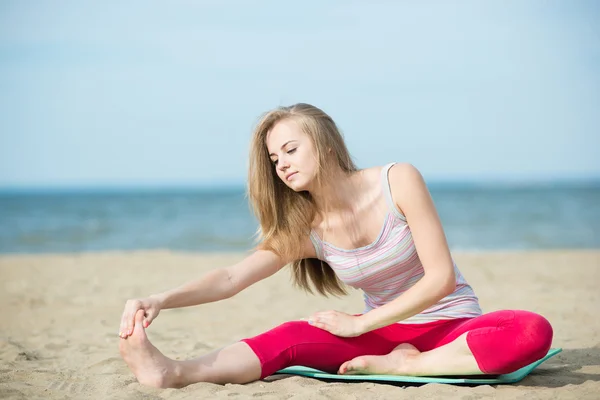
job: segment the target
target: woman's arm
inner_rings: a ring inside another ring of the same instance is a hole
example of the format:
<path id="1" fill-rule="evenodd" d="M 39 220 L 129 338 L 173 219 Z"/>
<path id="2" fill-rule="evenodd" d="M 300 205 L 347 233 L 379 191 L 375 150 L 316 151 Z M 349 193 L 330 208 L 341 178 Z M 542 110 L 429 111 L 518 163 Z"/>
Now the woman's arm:
<path id="1" fill-rule="evenodd" d="M 185 307 L 198 305 L 226 299 L 231 297 L 253 284 L 270 276 L 282 268 L 285 264 L 278 255 L 270 251 L 264 250 L 258 250 L 253 253 L 235 265 L 210 271 L 202 277 L 198 279 L 171 290 L 151 296 L 159 301 L 162 309 Z"/>
<path id="2" fill-rule="evenodd" d="M 389 174 L 390 187 L 394 201 L 406 218 L 412 234 L 416 249 L 424 270 L 424 275 L 417 283 L 396 299 L 385 305 L 371 311 L 360 317 L 363 330 L 365 332 L 400 321 L 415 315 L 430 307 L 455 290 L 456 280 L 452 258 L 440 220 L 432 199 L 420 172 L 410 164 L 396 164 L 390 169 Z"/>
<path id="3" fill-rule="evenodd" d="M 409 164 L 396 164 L 389 171 L 390 188 L 395 203 L 407 219 L 418 254 L 424 268 L 424 275 L 418 282 L 396 299 L 384 305 L 357 317 L 336 311 L 318 312 L 309 317 L 309 323 L 338 336 L 351 337 L 406 319 L 425 310 L 455 290 L 456 282 L 453 263 L 440 220 L 428 190 L 422 177 L 418 170 Z"/>
<path id="4" fill-rule="evenodd" d="M 135 315 L 140 310 L 144 310 L 144 327 L 148 327 L 153 320 L 157 317 L 161 309 L 175 308 L 191 306 L 222 300 L 231 297 L 247 287 L 274 274 L 286 264 L 279 256 L 270 251 L 258 250 L 238 263 L 232 266 L 211 271 L 200 278 L 177 288 L 141 299 L 131 299 L 126 302 L 120 325 L 119 336 L 125 339 L 133 333 Z"/>

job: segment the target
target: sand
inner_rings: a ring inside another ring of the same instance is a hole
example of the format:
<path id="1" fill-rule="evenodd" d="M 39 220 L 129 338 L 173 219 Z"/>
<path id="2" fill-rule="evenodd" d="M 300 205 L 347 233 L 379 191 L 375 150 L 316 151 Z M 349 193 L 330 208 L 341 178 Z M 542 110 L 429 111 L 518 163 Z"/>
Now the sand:
<path id="1" fill-rule="evenodd" d="M 540 366 L 521 383 L 510 385 L 468 387 L 440 384 L 407 387 L 372 383 L 328 383 L 301 377 L 287 377 L 256 382 L 245 385 L 220 385 L 200 383 L 181 389 L 155 389 L 140 385 L 119 356 L 117 336 L 121 312 L 127 298 L 146 295 L 176 286 L 213 268 L 230 264 L 242 258 L 241 254 L 206 255 L 157 251 L 143 252 L 54 255 L 20 255 L 0 257 L 0 301 L 2 312 L 0 323 L 0 399 L 156 399 L 250 398 L 271 399 L 357 399 L 448 398 L 452 399 L 509 398 L 541 399 L 552 398 L 599 399 L 600 392 L 600 251 L 572 251 L 454 254 L 459 267 L 478 295 L 485 312 L 503 309 L 525 309 L 541 313 L 552 322 L 555 332 L 553 347 L 562 347 L 564 351 Z M 362 308 L 360 292 L 354 291 L 344 299 L 311 296 L 291 287 L 288 274 L 285 270 L 228 300 L 198 307 L 163 311 L 148 330 L 148 335 L 155 345 L 169 357 L 180 359 L 192 358 L 240 339 L 259 333 L 287 320 L 303 318 L 318 310 L 335 309 L 348 312 L 359 312 Z"/>

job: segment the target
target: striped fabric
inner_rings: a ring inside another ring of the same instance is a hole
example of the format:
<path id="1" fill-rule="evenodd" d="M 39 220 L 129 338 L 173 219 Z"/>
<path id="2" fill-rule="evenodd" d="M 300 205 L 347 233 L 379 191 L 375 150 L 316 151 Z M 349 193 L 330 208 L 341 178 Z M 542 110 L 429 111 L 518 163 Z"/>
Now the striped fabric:
<path id="1" fill-rule="evenodd" d="M 410 229 L 404 216 L 394 204 L 389 185 L 388 171 L 394 163 L 391 163 L 382 168 L 381 177 L 384 192 L 388 206 L 388 212 L 380 234 L 374 242 L 366 246 L 350 250 L 342 249 L 321 240 L 314 230 L 310 234 L 318 259 L 327 262 L 345 284 L 364 291 L 365 312 L 383 305 L 395 299 L 416 283 L 425 274 L 416 250 Z M 456 279 L 456 288 L 454 292 L 419 314 L 399 322 L 401 323 L 423 323 L 441 320 L 478 316 L 482 314 L 477 297 L 454 263 Z"/>

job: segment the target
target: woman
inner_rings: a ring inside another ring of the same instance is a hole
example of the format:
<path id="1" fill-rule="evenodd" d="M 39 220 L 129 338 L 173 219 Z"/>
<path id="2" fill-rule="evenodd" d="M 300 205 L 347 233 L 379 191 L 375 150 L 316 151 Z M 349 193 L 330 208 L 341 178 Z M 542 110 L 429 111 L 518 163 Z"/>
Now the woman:
<path id="1" fill-rule="evenodd" d="M 438 215 L 420 173 L 410 164 L 395 164 L 360 170 L 352 162 L 341 135 L 332 119 L 319 109 L 306 103 L 275 109 L 265 114 L 256 127 L 251 146 L 249 174 L 249 197 L 260 224 L 261 242 L 256 251 L 236 265 L 212 271 L 198 280 L 166 292 L 126 303 L 119 334 L 121 355 L 141 383 L 158 387 L 180 387 L 198 382 L 244 383 L 263 378 L 289 365 L 303 365 L 340 374 L 454 375 L 509 373 L 543 357 L 550 348 L 553 333 L 549 322 L 541 316 L 527 311 L 507 310 L 482 315 L 477 298 L 453 262 Z M 306 321 L 291 321 L 253 338 L 248 338 L 197 359 L 182 361 L 169 360 L 148 341 L 145 330 L 162 309 L 191 306 L 229 298 L 249 286 L 275 273 L 289 263 L 296 284 L 310 292 L 312 287 L 322 294 L 345 294 L 343 283 L 363 290 L 366 308 L 362 314 L 354 315 L 333 311 L 315 313 Z"/>

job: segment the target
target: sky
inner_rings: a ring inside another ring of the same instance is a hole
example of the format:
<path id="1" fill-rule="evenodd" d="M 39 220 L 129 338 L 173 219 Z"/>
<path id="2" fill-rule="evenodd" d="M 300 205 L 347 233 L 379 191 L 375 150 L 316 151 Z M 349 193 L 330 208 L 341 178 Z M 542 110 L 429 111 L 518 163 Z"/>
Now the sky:
<path id="1" fill-rule="evenodd" d="M 600 179 L 600 4 L 595 1 L 313 1 L 291 2 L 276 1 L 78 2 L 30 2 L 6 0 L 0 2 L 0 188 L 77 187 L 193 186 L 245 183 L 251 131 L 261 114 L 277 106 L 306 102 L 320 107 L 336 121 L 359 168 L 397 161 L 415 164 L 427 181 L 528 182 Z"/>

